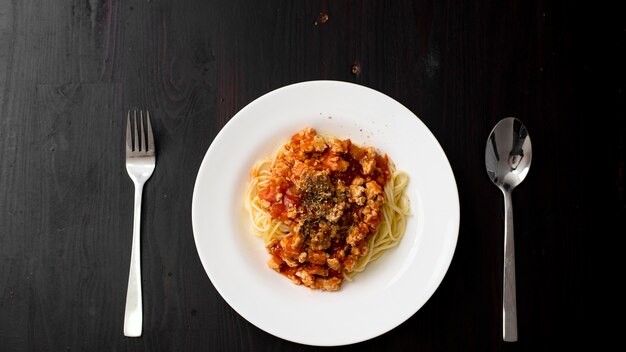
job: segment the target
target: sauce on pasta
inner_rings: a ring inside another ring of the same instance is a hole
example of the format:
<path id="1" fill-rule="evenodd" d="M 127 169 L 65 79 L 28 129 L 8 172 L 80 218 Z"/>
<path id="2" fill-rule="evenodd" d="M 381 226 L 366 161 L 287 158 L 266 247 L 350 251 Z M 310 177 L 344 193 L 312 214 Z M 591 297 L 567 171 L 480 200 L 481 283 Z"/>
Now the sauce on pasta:
<path id="1" fill-rule="evenodd" d="M 270 256 L 268 266 L 288 278 L 295 284 L 328 291 L 338 291 L 343 280 L 362 270 L 368 262 L 378 257 L 381 251 L 396 244 L 404 231 L 405 217 L 408 213 L 408 200 L 403 193 L 409 178 L 403 173 L 398 174 L 387 156 L 379 154 L 373 147 L 361 147 L 347 139 L 325 138 L 317 134 L 314 129 L 306 128 L 293 135 L 280 149 L 274 158 L 261 161 L 252 169 L 246 204 L 257 234 L 262 236 Z M 381 231 L 392 236 L 378 242 Z"/>

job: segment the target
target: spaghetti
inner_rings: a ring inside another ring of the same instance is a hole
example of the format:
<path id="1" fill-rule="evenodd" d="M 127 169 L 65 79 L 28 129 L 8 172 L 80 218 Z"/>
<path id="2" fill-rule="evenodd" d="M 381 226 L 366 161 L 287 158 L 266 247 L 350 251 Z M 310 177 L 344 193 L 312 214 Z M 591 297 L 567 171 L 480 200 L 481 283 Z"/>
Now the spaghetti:
<path id="1" fill-rule="evenodd" d="M 350 141 L 322 137 L 310 128 L 306 128 L 293 136 L 290 141 L 281 147 L 274 157 L 258 161 L 251 170 L 245 201 L 254 233 L 262 238 L 270 256 L 268 266 L 292 280 L 295 284 L 330 291 L 337 291 L 344 278 L 350 280 L 358 273 L 363 271 L 369 263 L 377 259 L 388 249 L 397 245 L 404 234 L 410 207 L 405 191 L 409 181 L 407 173 L 397 171 L 387 156 L 378 154 L 374 148 L 357 146 Z"/>

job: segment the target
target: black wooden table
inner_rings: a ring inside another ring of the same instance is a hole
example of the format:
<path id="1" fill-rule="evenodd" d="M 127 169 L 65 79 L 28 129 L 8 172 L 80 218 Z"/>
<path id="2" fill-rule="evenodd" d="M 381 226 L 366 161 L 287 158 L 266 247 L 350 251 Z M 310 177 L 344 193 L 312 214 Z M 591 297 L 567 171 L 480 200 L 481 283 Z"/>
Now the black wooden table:
<path id="1" fill-rule="evenodd" d="M 536 350 L 590 346 L 604 340 L 599 294 L 605 287 L 597 277 L 604 270 L 602 257 L 624 233 L 625 29 L 623 10 L 567 1 L 145 1 L 16 1 L 0 0 L 0 351 L 277 351 L 317 349 L 277 339 L 250 324 L 231 309 L 214 289 L 200 262 L 194 244 L 190 218 L 191 200 L 197 169 L 214 136 L 235 113 L 262 94 L 291 83 L 319 79 L 347 81 L 374 88 L 399 101 L 420 117 L 440 142 L 451 163 L 459 189 L 461 223 L 455 255 L 445 279 L 430 300 L 406 322 L 386 334 L 346 349 L 375 351 Z M 501 290 L 503 211 L 502 196 L 485 175 L 484 144 L 493 124 L 507 115 L 521 118 L 531 133 L 534 153 L 530 175 L 514 193 L 520 342 L 507 344 L 501 341 Z M 123 338 L 122 329 L 131 240 L 133 187 L 124 167 L 123 136 L 126 110 L 136 107 L 151 110 L 158 147 L 158 167 L 144 190 L 142 253 L 144 300 L 144 332 L 141 338 Z"/>

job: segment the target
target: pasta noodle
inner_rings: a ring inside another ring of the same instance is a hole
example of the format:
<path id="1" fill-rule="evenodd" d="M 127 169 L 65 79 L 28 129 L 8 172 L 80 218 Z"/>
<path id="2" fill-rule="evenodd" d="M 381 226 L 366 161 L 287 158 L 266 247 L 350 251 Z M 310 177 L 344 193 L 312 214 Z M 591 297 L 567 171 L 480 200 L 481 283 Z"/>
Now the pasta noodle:
<path id="1" fill-rule="evenodd" d="M 350 280 L 389 249 L 397 246 L 404 234 L 410 209 L 410 203 L 406 194 L 409 178 L 405 172 L 397 171 L 392 161 L 373 152 L 373 148 L 362 148 L 354 145 L 348 140 L 325 139 L 321 142 L 313 129 L 305 129 L 297 134 L 272 157 L 259 160 L 252 168 L 244 200 L 244 204 L 249 216 L 253 232 L 262 239 L 271 256 L 269 266 L 291 279 L 294 283 L 329 291 L 337 290 L 343 279 Z M 320 201 L 306 191 L 310 188 L 327 197 Z M 311 149 L 310 143 L 317 143 L 318 151 L 302 152 Z M 288 169 L 281 174 L 281 170 L 286 161 Z M 301 166 L 300 158 L 311 167 Z M 362 156 L 359 160 L 350 155 Z M 312 196 L 318 203 L 310 202 Z M 366 176 L 363 169 L 369 172 Z"/>

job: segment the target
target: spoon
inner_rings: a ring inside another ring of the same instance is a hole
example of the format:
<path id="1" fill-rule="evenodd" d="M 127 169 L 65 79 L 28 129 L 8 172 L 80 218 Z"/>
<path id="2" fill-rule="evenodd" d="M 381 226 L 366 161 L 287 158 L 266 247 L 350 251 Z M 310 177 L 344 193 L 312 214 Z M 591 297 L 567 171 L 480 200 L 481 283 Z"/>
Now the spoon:
<path id="1" fill-rule="evenodd" d="M 517 323 L 515 269 L 514 230 L 512 200 L 511 193 L 525 178 L 529 170 L 532 157 L 532 150 L 531 141 L 526 128 L 521 121 L 512 117 L 501 119 L 495 126 L 488 137 L 485 150 L 485 162 L 488 175 L 492 182 L 503 192 L 505 212 L 504 241 L 503 295 L 503 341 L 517 341 Z"/>

